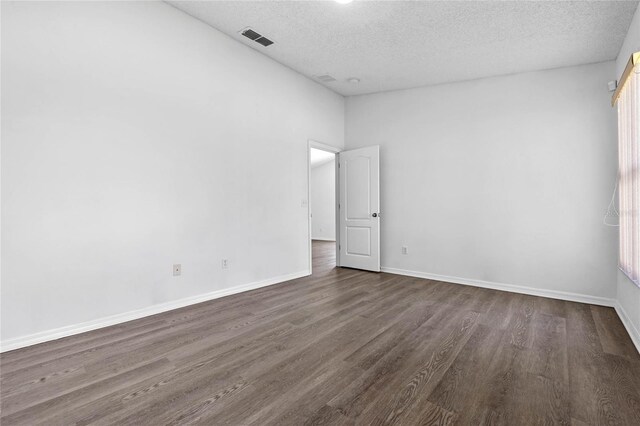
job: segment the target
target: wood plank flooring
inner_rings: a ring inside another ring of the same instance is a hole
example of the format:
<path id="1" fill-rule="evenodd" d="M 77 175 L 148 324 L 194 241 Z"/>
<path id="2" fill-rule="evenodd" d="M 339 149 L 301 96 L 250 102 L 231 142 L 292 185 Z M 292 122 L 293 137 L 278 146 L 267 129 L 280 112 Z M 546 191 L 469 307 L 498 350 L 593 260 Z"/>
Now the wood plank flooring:
<path id="1" fill-rule="evenodd" d="M 314 242 L 314 275 L 307 277 L 0 355 L 1 425 L 168 425 L 187 424 L 228 425 L 372 425 L 393 424 L 474 425 L 479 424 L 640 425 L 640 357 L 613 309 L 381 273 L 377 274 L 334 267 L 334 243 Z"/>

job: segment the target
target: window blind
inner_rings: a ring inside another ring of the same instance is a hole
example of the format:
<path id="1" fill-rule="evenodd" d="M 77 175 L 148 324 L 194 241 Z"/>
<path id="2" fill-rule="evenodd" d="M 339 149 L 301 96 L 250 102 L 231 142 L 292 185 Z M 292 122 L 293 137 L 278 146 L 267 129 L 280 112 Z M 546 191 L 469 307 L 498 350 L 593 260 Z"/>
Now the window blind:
<path id="1" fill-rule="evenodd" d="M 639 213 L 640 199 L 640 66 L 635 66 L 629 74 L 621 89 L 617 100 L 618 114 L 619 171 L 619 209 L 620 213 L 619 262 L 619 267 L 631 280 L 640 285 L 640 217 Z"/>

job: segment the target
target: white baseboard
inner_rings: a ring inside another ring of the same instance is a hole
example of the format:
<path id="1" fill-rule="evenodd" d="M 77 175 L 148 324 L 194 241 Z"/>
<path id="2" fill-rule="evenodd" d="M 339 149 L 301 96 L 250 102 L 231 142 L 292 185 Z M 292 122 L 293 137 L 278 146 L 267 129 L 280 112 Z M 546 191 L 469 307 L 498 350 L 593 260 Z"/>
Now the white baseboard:
<path id="1" fill-rule="evenodd" d="M 563 300 L 612 307 L 616 307 L 616 300 L 612 299 L 575 293 L 552 290 L 541 289 L 510 284 L 496 283 L 487 281 L 465 278 L 440 275 L 422 272 L 385 267 L 381 267 L 382 272 L 440 281 L 505 291 Z"/>
<path id="2" fill-rule="evenodd" d="M 638 352 L 640 353 L 640 331 L 635 326 L 622 306 L 617 300 L 614 308 L 631 338 Z"/>
<path id="3" fill-rule="evenodd" d="M 0 353 L 77 334 L 106 327 L 176 309 L 203 302 L 288 281 L 310 275 L 309 271 L 305 270 L 268 279 L 202 294 L 151 306 L 137 310 L 101 318 L 94 320 L 19 337 L 0 342 Z"/>
<path id="4" fill-rule="evenodd" d="M 323 241 L 336 242 L 335 238 L 331 239 L 332 238 L 312 238 L 312 241 Z"/>
<path id="5" fill-rule="evenodd" d="M 505 291 L 570 301 L 605 306 L 614 308 L 639 353 L 640 353 L 640 331 L 634 324 L 618 300 L 575 293 L 552 290 L 548 290 L 515 285 L 510 284 L 498 283 L 472 279 L 446 276 L 428 273 L 385 267 L 381 267 L 382 272 L 447 282 Z"/>
<path id="6" fill-rule="evenodd" d="M 164 303 L 137 310 L 98 319 L 82 323 L 49 330 L 0 342 L 0 352 L 4 352 L 110 326 L 203 302 L 288 281 L 310 275 L 307 270 L 259 281 Z M 528 287 L 434 274 L 386 267 L 381 267 L 383 272 L 414 277 L 518 293 L 604 306 L 614 307 L 638 351 L 640 352 L 640 331 L 636 328 L 619 302 L 612 299 L 552 290 L 545 290 Z"/>

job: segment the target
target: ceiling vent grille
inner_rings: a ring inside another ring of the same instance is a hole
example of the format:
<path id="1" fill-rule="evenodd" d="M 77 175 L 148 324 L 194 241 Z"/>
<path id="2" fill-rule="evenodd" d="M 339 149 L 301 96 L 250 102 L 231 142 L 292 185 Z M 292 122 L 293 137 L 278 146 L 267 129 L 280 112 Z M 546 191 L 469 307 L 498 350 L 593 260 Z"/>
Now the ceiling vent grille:
<path id="1" fill-rule="evenodd" d="M 322 75 L 315 76 L 316 79 L 322 82 L 327 83 L 331 82 L 336 81 L 336 79 L 330 75 L 326 74 Z"/>
<path id="2" fill-rule="evenodd" d="M 247 29 L 241 30 L 241 34 L 246 37 L 266 47 L 271 45 L 275 43 L 271 40 L 263 36 L 259 33 L 250 28 L 245 28 Z"/>

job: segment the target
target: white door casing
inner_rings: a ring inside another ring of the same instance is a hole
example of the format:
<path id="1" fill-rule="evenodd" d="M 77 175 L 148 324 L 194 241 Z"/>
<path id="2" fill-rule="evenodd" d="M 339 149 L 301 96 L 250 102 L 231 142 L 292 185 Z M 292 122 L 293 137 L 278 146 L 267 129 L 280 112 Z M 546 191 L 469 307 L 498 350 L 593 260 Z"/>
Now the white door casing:
<path id="1" fill-rule="evenodd" d="M 379 149 L 378 145 L 347 151 L 343 151 L 338 154 L 339 168 L 339 248 L 340 266 L 379 272 L 380 268 L 380 244 Z"/>

